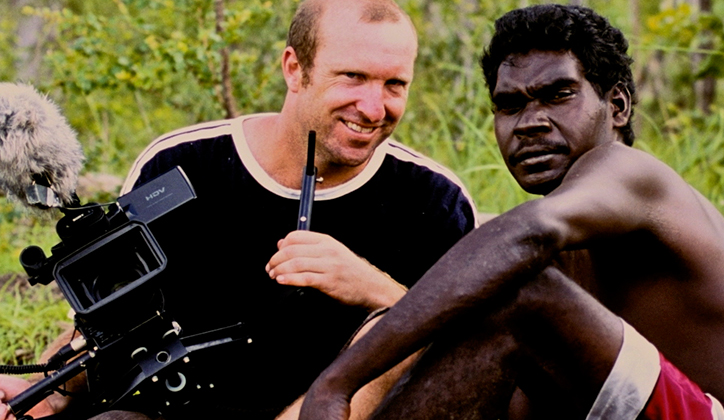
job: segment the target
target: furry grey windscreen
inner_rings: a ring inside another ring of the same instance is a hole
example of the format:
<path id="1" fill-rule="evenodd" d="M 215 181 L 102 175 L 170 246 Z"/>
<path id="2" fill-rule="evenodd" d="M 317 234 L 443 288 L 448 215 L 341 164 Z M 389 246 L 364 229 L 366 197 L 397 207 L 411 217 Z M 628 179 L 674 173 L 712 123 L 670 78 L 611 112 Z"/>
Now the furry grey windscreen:
<path id="1" fill-rule="evenodd" d="M 14 196 L 27 204 L 26 188 L 33 184 L 33 175 L 44 175 L 51 183 L 51 188 L 65 204 L 70 203 L 77 184 L 78 174 L 83 164 L 84 156 L 76 134 L 58 108 L 46 95 L 42 95 L 32 86 L 19 83 L 0 83 L 0 189 L 9 195 Z"/>

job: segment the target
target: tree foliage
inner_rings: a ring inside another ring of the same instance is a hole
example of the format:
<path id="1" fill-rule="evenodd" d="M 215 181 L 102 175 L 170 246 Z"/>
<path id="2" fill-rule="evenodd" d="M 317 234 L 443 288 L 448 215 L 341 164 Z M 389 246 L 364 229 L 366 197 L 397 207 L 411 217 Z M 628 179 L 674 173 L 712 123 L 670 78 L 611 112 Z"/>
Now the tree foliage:
<path id="1" fill-rule="evenodd" d="M 270 1 L 249 1 L 240 6 L 226 9 L 223 18 L 223 30 L 217 31 L 213 2 L 202 0 L 112 0 L 115 8 L 104 15 L 92 12 L 74 13 L 69 8 L 56 11 L 47 8 L 37 9 L 27 6 L 23 12 L 40 16 L 56 28 L 58 35 L 48 50 L 47 60 L 53 71 L 53 84 L 63 88 L 66 93 L 88 95 L 99 90 L 115 91 L 122 90 L 138 91 L 163 98 L 168 104 L 191 113 L 199 120 L 218 117 L 220 106 L 217 89 L 220 84 L 221 50 L 228 47 L 234 48 L 230 57 L 237 88 L 235 92 L 241 103 L 249 107 L 261 98 L 276 71 L 272 62 L 270 51 L 281 52 L 283 31 L 279 31 L 264 37 L 255 36 L 264 30 L 275 27 L 279 16 L 273 12 Z"/>

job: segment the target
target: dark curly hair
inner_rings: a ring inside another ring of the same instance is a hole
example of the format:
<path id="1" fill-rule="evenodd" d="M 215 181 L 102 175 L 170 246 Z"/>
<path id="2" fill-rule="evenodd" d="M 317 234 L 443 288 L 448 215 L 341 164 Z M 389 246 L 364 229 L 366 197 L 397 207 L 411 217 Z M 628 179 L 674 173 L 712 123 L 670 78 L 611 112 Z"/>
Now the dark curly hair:
<path id="1" fill-rule="evenodd" d="M 610 24 L 608 20 L 587 7 L 550 4 L 527 7 L 510 11 L 495 21 L 495 33 L 489 45 L 485 50 L 480 62 L 491 96 L 495 88 L 499 66 L 511 54 L 526 54 L 532 50 L 549 51 L 571 51 L 582 64 L 584 75 L 601 98 L 619 82 L 631 93 L 632 105 L 636 103 L 635 86 L 631 70 L 632 58 L 627 55 L 628 43 L 621 31 Z M 631 145 L 635 141 L 630 118 L 628 124 L 620 129 L 625 143 Z"/>

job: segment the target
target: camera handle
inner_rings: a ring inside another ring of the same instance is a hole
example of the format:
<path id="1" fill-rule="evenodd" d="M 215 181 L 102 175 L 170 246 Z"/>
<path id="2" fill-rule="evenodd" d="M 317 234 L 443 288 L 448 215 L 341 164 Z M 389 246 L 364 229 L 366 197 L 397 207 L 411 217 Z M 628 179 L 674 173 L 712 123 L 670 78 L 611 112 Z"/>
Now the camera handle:
<path id="1" fill-rule="evenodd" d="M 17 417 L 20 418 L 28 411 L 52 393 L 57 388 L 86 369 L 89 361 L 97 355 L 95 351 L 89 351 L 51 374 L 7 402 L 11 412 Z"/>

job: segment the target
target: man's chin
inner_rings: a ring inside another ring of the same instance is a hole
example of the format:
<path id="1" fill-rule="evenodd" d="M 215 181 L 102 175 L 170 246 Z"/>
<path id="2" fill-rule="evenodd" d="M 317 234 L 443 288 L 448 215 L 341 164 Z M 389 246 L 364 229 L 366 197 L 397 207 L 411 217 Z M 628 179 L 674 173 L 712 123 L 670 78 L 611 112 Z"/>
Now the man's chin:
<path id="1" fill-rule="evenodd" d="M 359 148 L 348 148 L 344 150 L 340 150 L 333 156 L 331 162 L 339 166 L 356 167 L 366 164 L 373 154 L 375 149 L 371 145 L 367 145 L 367 147 Z"/>
<path id="2" fill-rule="evenodd" d="M 562 180 L 563 176 L 546 176 L 546 173 L 542 173 L 538 174 L 533 174 L 522 177 L 516 177 L 516 179 L 523 190 L 530 194 L 539 195 L 547 195 L 558 187 Z"/>
<path id="3" fill-rule="evenodd" d="M 369 161 L 369 157 L 364 158 L 347 158 L 339 159 L 334 162 L 336 166 L 354 168 L 364 165 Z"/>

